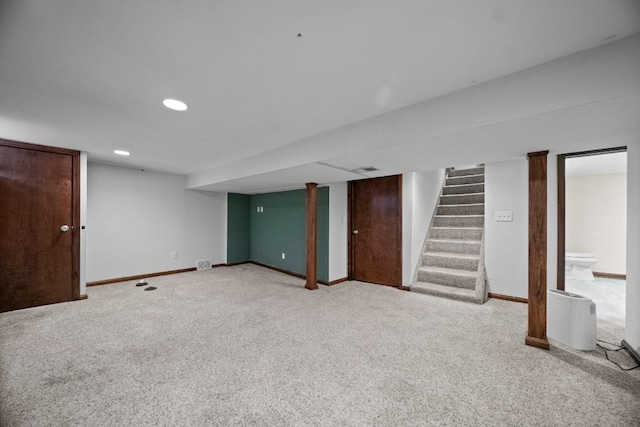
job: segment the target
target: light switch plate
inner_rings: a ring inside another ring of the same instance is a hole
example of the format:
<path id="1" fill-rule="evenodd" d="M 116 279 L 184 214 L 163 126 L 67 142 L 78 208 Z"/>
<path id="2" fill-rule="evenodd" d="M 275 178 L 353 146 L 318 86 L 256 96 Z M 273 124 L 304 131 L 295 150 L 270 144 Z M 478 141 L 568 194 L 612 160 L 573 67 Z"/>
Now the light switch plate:
<path id="1" fill-rule="evenodd" d="M 512 211 L 495 211 L 495 221 L 498 222 L 512 222 L 513 220 L 513 215 Z"/>

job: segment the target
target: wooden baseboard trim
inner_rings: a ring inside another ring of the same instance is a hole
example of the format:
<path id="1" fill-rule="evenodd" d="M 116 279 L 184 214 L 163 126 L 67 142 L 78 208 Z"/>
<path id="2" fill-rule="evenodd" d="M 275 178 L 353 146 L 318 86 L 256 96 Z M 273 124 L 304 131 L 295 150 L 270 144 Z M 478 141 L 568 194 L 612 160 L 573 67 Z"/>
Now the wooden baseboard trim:
<path id="1" fill-rule="evenodd" d="M 522 303 L 528 304 L 528 299 L 519 297 L 505 295 L 493 293 L 488 293 L 488 297 L 503 300 Z"/>
<path id="2" fill-rule="evenodd" d="M 78 295 L 80 296 L 76 299 L 79 300 L 87 300 L 88 298 L 89 297 L 85 294 L 83 295 Z"/>
<path id="3" fill-rule="evenodd" d="M 167 275 L 196 271 L 195 267 L 191 268 L 161 272 L 132 276 L 123 277 L 91 282 L 87 282 L 86 286 L 97 286 L 115 283 L 135 280 Z M 305 275 L 297 273 L 259 262 L 255 261 L 241 261 L 243 262 L 229 263 L 225 263 L 212 265 L 212 268 L 238 266 L 236 265 L 249 264 L 253 264 L 285 274 L 299 278 L 306 279 Z M 318 283 L 329 286 L 341 283 L 350 280 L 346 277 L 329 282 L 318 280 Z M 86 295 L 82 298 L 79 299 L 87 299 Z"/>
<path id="4" fill-rule="evenodd" d="M 306 275 L 294 272 L 284 269 L 266 264 L 256 261 L 249 261 L 246 263 L 249 263 L 276 271 L 285 274 L 305 280 L 306 280 Z M 318 280 L 316 282 L 326 286 L 330 286 L 350 280 L 347 277 L 328 282 L 323 280 Z"/>
<path id="5" fill-rule="evenodd" d="M 640 353 L 633 348 L 627 341 L 623 339 L 621 343 L 621 346 L 627 350 L 628 352 L 636 362 L 636 363 L 640 364 Z"/>
<path id="6" fill-rule="evenodd" d="M 594 270 L 593 275 L 596 277 L 613 279 L 620 280 L 626 280 L 626 274 L 605 273 L 601 272 L 595 272 Z"/>
<path id="7" fill-rule="evenodd" d="M 250 261 L 241 261 L 239 262 L 235 262 L 231 263 L 221 264 L 221 266 L 222 266 L 230 267 L 239 265 L 248 264 L 252 262 Z"/>
<path id="8" fill-rule="evenodd" d="M 175 270 L 160 272 L 131 276 L 123 277 L 91 282 L 87 282 L 86 286 L 96 286 L 114 283 L 135 280 L 167 275 L 196 271 L 195 267 L 190 268 Z"/>
<path id="9" fill-rule="evenodd" d="M 304 279 L 306 279 L 306 276 L 302 274 L 293 272 L 288 270 L 282 269 L 278 267 L 273 266 L 259 262 L 255 261 L 250 261 L 248 262 L 265 268 L 266 268 L 285 274 L 299 278 Z"/>
<path id="10" fill-rule="evenodd" d="M 543 339 L 527 336 L 525 340 L 525 344 L 527 345 L 549 350 L 549 343 L 547 339 Z"/>

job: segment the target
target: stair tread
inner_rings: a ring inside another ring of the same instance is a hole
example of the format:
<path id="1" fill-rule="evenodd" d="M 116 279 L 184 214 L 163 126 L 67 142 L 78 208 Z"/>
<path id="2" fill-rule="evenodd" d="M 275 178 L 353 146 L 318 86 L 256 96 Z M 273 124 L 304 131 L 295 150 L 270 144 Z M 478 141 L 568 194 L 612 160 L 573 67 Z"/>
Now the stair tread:
<path id="1" fill-rule="evenodd" d="M 482 192 L 477 192 L 479 193 L 473 193 L 455 194 L 442 194 L 441 197 L 461 197 L 477 195 L 483 195 L 486 193 Z"/>
<path id="2" fill-rule="evenodd" d="M 448 179 L 452 179 L 465 178 L 471 177 L 484 176 L 485 174 L 483 173 L 481 174 L 475 174 L 465 175 L 461 175 L 455 176 L 457 175 L 451 176 L 449 176 Z"/>
<path id="3" fill-rule="evenodd" d="M 432 229 L 447 230 L 447 229 L 454 230 L 481 230 L 485 227 L 461 227 L 441 226 L 434 226 L 430 228 Z"/>
<path id="4" fill-rule="evenodd" d="M 445 184 L 445 187 L 467 187 L 471 185 L 484 185 L 484 182 L 466 182 L 468 183 L 460 184 Z M 467 177 L 465 176 L 465 178 L 469 178 Z"/>
<path id="5" fill-rule="evenodd" d="M 442 252 L 432 251 L 428 251 L 423 253 L 423 255 L 429 255 L 441 257 L 461 258 L 464 259 L 479 259 L 479 254 L 468 254 L 462 253 Z"/>
<path id="6" fill-rule="evenodd" d="M 439 242 L 445 242 L 464 243 L 478 243 L 482 241 L 479 239 L 475 240 L 471 240 L 451 239 L 435 239 L 429 238 L 428 241 Z"/>
<path id="7" fill-rule="evenodd" d="M 435 295 L 436 296 L 447 296 L 458 300 L 480 303 L 483 301 L 476 294 L 475 290 L 471 289 L 460 288 L 428 282 L 421 282 L 419 281 L 412 284 L 409 288 L 413 292 Z"/>
<path id="8" fill-rule="evenodd" d="M 478 273 L 477 271 L 473 271 L 457 269 L 447 268 L 443 267 L 427 266 L 422 266 L 418 270 L 437 273 L 441 273 L 452 274 L 460 276 L 473 277 L 477 277 Z"/>
<path id="9" fill-rule="evenodd" d="M 438 204 L 437 207 L 444 207 L 448 208 L 453 207 L 469 207 L 480 206 L 484 206 L 484 203 L 470 203 L 466 204 L 452 204 L 446 205 Z"/>
<path id="10" fill-rule="evenodd" d="M 461 217 L 465 218 L 474 217 L 483 217 L 486 215 L 475 214 L 471 214 L 469 215 L 434 215 L 434 217 L 449 218 L 454 218 Z"/>
<path id="11" fill-rule="evenodd" d="M 418 281 L 410 285 L 411 291 L 415 287 L 419 287 L 437 289 L 444 291 L 449 292 L 456 294 L 466 294 L 475 296 L 475 289 L 471 289 L 455 287 L 436 283 Z"/>
<path id="12" fill-rule="evenodd" d="M 451 169 L 447 175 L 449 177 L 467 176 L 484 174 L 486 168 L 482 167 L 474 167 L 476 168 L 458 169 Z M 478 173 L 481 172 L 483 173 Z"/>

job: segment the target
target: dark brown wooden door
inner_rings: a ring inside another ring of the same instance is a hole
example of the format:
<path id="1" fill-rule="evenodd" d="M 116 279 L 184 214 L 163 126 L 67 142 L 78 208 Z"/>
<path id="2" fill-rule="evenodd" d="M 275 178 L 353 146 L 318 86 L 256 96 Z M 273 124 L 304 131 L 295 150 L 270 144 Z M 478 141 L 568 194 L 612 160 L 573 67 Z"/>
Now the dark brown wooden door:
<path id="1" fill-rule="evenodd" d="M 350 279 L 398 287 L 402 285 L 402 198 L 402 182 L 400 175 L 385 177 L 349 182 L 350 214 Z"/>
<path id="2" fill-rule="evenodd" d="M 0 234 L 0 312 L 47 304 L 70 301 L 74 298 L 75 265 L 74 228 L 74 155 L 24 148 L 0 141 Z M 69 227 L 68 231 L 63 231 L 63 226 Z"/>

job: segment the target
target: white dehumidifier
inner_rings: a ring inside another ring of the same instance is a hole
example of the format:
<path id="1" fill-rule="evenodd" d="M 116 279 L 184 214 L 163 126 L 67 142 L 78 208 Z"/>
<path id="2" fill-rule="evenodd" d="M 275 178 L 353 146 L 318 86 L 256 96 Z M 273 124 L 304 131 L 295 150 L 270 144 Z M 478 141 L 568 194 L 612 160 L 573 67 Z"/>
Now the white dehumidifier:
<path id="1" fill-rule="evenodd" d="M 596 307 L 594 303 L 591 299 L 575 294 L 560 290 L 555 290 L 549 289 L 547 293 L 547 336 L 561 343 L 573 348 L 580 350 L 592 351 L 596 349 L 596 334 L 597 330 Z"/>

